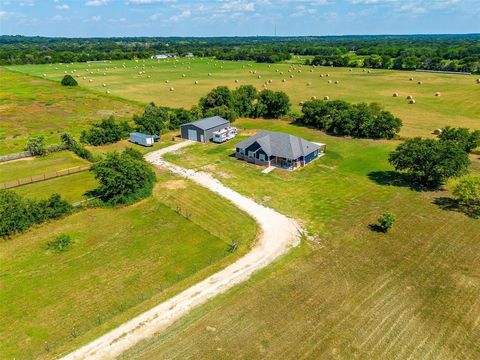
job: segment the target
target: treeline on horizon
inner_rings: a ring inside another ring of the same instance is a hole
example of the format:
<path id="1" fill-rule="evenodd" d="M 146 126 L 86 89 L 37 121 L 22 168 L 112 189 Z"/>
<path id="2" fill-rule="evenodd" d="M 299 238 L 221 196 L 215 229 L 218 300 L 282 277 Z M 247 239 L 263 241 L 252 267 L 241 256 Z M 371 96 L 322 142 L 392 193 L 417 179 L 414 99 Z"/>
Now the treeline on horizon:
<path id="1" fill-rule="evenodd" d="M 236 61 L 245 60 L 272 63 L 288 60 L 293 55 L 314 55 L 313 65 L 385 68 L 404 70 L 424 69 L 429 70 L 464 71 L 480 74 L 480 33 L 470 35 L 436 35 L 370 36 L 302 37 L 226 37 L 204 38 L 150 38 L 146 37 L 130 38 L 57 38 L 13 36 L 0 36 L 0 65 L 80 62 L 102 60 L 118 60 L 140 58 L 148 58 L 153 55 L 164 52 L 182 54 L 190 52 L 199 57 L 215 57 L 219 59 Z"/>

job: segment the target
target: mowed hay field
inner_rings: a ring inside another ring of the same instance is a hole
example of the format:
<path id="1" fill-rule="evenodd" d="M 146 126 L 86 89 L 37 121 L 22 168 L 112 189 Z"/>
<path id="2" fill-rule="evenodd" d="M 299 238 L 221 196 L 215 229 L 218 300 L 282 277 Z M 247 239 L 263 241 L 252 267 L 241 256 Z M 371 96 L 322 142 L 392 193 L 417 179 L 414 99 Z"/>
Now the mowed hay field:
<path id="1" fill-rule="evenodd" d="M 388 153 L 397 144 L 390 142 L 346 139 L 327 136 L 320 132 L 279 121 L 242 120 L 237 123 L 245 136 L 262 129 L 288 132 L 328 144 L 327 155 L 300 171 L 290 172 L 275 170 L 267 175 L 261 173 L 262 168 L 229 157 L 238 139 L 223 145 L 195 145 L 168 156 L 169 160 L 186 166 L 195 164 L 241 192 L 300 220 L 307 230 L 302 246 L 246 283 L 195 310 L 164 333 L 141 343 L 123 355 L 124 359 L 440 359 L 478 359 L 480 355 L 480 240 L 479 221 L 459 212 L 445 210 L 434 203 L 436 199 L 452 196 L 448 190 L 436 192 L 417 192 L 404 185 L 394 174 L 387 162 Z M 384 211 L 396 213 L 397 223 L 388 234 L 376 233 L 369 228 Z"/>
<path id="2" fill-rule="evenodd" d="M 141 107 L 133 102 L 111 97 L 107 97 L 81 88 L 67 88 L 60 85 L 58 81 L 50 81 L 29 76 L 0 67 L 0 155 L 23 151 L 29 136 L 44 135 L 47 145 L 60 143 L 59 136 L 66 130 L 76 137 L 93 122 L 98 121 L 111 115 L 121 118 L 130 119 L 134 113 L 141 111 Z"/>
<path id="3" fill-rule="evenodd" d="M 272 80 L 268 88 L 274 90 L 283 90 L 290 96 L 297 111 L 299 102 L 307 100 L 314 96 L 320 99 L 327 95 L 332 99 L 341 99 L 353 102 L 378 102 L 403 120 L 404 124 L 401 134 L 405 136 L 428 136 L 434 129 L 449 125 L 480 129 L 480 85 L 476 84 L 474 76 L 423 73 L 382 70 L 373 70 L 369 73 L 360 69 L 321 67 L 314 68 L 297 64 L 260 64 L 249 62 L 239 62 L 219 61 L 209 58 L 200 58 L 188 59 L 178 59 L 160 60 L 116 61 L 101 63 L 88 63 L 12 66 L 8 68 L 59 82 L 66 72 L 75 77 L 82 87 L 87 87 L 105 93 L 145 103 L 153 101 L 158 105 L 189 108 L 214 87 L 224 85 L 234 88 L 243 84 L 251 84 L 262 90 L 264 82 Z M 410 106 L 405 98 L 410 94 L 416 99 L 416 104 Z M 400 95 L 396 99 L 392 96 L 395 91 Z M 440 98 L 435 96 L 435 92 L 441 92 Z"/>
<path id="4" fill-rule="evenodd" d="M 256 236 L 257 228 L 254 220 L 217 196 L 206 192 L 202 187 L 164 171 L 157 171 L 158 181 L 153 196 L 134 205 L 112 209 L 104 208 L 86 209 L 60 220 L 47 223 L 0 243 L 0 304 L 0 359 L 32 359 L 55 358 L 76 348 L 161 302 L 222 268 L 247 252 Z M 46 244 L 60 234 L 69 234 L 73 242 L 71 250 L 61 253 L 46 249 Z M 66 183 L 54 186 L 66 189 L 71 183 L 69 176 L 55 179 Z M 227 251 L 234 240 L 240 245 L 234 254 Z M 52 187 L 38 191 L 52 191 Z"/>

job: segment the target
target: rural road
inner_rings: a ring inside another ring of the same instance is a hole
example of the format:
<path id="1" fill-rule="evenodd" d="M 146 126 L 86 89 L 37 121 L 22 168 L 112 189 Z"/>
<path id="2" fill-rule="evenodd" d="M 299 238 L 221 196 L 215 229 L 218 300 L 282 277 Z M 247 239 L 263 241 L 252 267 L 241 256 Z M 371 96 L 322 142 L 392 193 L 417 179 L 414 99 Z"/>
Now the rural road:
<path id="1" fill-rule="evenodd" d="M 263 206 L 225 186 L 208 174 L 185 169 L 165 161 L 161 158 L 166 153 L 178 150 L 191 144 L 188 140 L 157 151 L 147 154 L 145 159 L 156 166 L 167 169 L 185 178 L 190 179 L 225 198 L 247 213 L 255 219 L 259 225 L 261 232 L 259 238 L 249 253 L 227 267 L 160 304 L 105 334 L 99 338 L 64 357 L 65 360 L 92 359 L 113 359 L 140 341 L 162 331 L 193 309 L 219 294 L 246 280 L 256 271 L 266 266 L 282 255 L 288 252 L 290 248 L 299 244 L 300 240 L 300 228 L 297 223 L 272 209 Z"/>

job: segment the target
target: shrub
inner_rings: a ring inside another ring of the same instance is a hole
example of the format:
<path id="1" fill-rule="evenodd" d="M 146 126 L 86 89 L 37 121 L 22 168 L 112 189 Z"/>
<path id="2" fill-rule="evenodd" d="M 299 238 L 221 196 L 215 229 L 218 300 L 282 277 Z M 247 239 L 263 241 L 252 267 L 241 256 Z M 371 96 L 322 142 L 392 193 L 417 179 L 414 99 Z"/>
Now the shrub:
<path id="1" fill-rule="evenodd" d="M 133 149 L 127 149 L 121 153 L 117 152 L 108 153 L 105 158 L 99 161 L 92 166 L 90 170 L 95 174 L 95 178 L 100 182 L 100 186 L 93 193 L 98 196 L 105 202 L 112 205 L 131 203 L 150 195 L 155 181 L 155 174 L 148 163 L 144 160 L 141 154 L 137 151 Z"/>
<path id="2" fill-rule="evenodd" d="M 17 233 L 23 232 L 33 225 L 52 219 L 60 218 L 72 211 L 72 206 L 68 203 L 60 198 L 59 194 L 55 194 L 46 200 L 37 201 L 24 198 L 12 191 L 6 190 L 0 190 L 0 237 L 7 237 Z"/>
<path id="3" fill-rule="evenodd" d="M 290 102 L 289 98 L 287 94 L 281 91 L 276 92 L 266 89 L 261 91 L 258 95 L 258 100 L 256 108 L 256 117 L 261 117 L 269 119 L 276 118 L 280 118 L 286 115 L 290 110 Z"/>
<path id="4" fill-rule="evenodd" d="M 107 119 L 105 119 L 98 123 L 94 123 L 89 130 L 84 130 L 81 135 L 80 140 L 81 142 L 96 146 L 114 143 L 120 140 L 127 138 L 132 130 L 129 124 L 125 121 L 118 123 L 116 123 L 113 116 L 112 116 Z"/>
<path id="5" fill-rule="evenodd" d="M 451 177 L 458 177 L 466 173 L 470 162 L 467 153 L 460 146 L 453 142 L 449 141 L 439 141 L 431 139 L 423 139 L 418 137 L 407 140 L 398 146 L 396 150 L 391 153 L 389 157 L 389 162 L 394 166 L 397 171 L 405 171 L 409 174 L 412 181 L 417 182 L 421 185 L 433 188 L 438 187 Z"/>
<path id="6" fill-rule="evenodd" d="M 94 156 L 90 151 L 79 144 L 77 142 L 70 134 L 66 133 L 65 133 L 60 136 L 62 142 L 66 145 L 69 150 L 73 152 L 80 157 L 86 160 L 91 162 L 95 162 L 97 160 Z"/>
<path id="7" fill-rule="evenodd" d="M 69 76 L 68 74 L 64 76 L 61 82 L 62 85 L 65 86 L 78 86 L 78 84 L 76 80 L 70 75 Z"/>
<path id="8" fill-rule="evenodd" d="M 393 226 L 396 220 L 396 218 L 394 214 L 389 212 L 385 212 L 379 217 L 378 222 L 380 229 L 385 233 Z"/>
<path id="9" fill-rule="evenodd" d="M 45 154 L 46 152 L 44 140 L 44 136 L 36 136 L 38 137 L 33 137 L 28 139 L 27 146 L 26 144 L 25 150 L 29 152 L 33 156 L 41 156 Z"/>
<path id="10" fill-rule="evenodd" d="M 453 193 L 456 200 L 461 204 L 471 209 L 480 207 L 480 177 L 476 176 L 471 176 L 462 178 L 454 188 Z"/>
<path id="11" fill-rule="evenodd" d="M 59 253 L 64 252 L 70 249 L 72 245 L 71 237 L 66 234 L 62 234 L 57 236 L 54 240 L 47 242 L 46 246 L 48 250 L 51 250 Z"/>

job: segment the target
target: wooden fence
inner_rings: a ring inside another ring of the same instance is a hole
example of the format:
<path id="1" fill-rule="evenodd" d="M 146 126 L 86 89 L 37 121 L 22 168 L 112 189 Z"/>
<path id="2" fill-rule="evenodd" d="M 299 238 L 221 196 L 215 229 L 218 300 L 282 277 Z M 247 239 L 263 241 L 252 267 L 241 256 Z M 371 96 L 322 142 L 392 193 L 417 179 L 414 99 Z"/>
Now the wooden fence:
<path id="1" fill-rule="evenodd" d="M 38 175 L 16 180 L 4 183 L 0 183 L 0 189 L 7 189 L 29 184 L 43 181 L 55 178 L 77 173 L 85 171 L 90 169 L 91 164 L 86 164 L 88 165 L 83 165 L 67 169 L 56 171 L 55 173 L 45 174 Z"/>
<path id="2" fill-rule="evenodd" d="M 9 154 L 7 155 L 0 156 L 0 163 L 2 162 L 6 162 L 23 158 L 29 157 L 33 156 L 27 151 L 25 151 L 25 152 Z"/>

